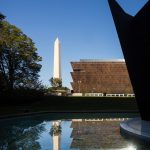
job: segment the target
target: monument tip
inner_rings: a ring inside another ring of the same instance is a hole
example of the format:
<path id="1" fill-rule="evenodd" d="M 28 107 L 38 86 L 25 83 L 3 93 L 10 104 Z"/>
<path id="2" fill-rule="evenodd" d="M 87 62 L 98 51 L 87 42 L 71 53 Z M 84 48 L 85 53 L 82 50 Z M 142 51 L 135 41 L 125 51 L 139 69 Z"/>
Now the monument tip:
<path id="1" fill-rule="evenodd" d="M 59 42 L 59 38 L 57 37 L 55 41 L 55 42 Z"/>

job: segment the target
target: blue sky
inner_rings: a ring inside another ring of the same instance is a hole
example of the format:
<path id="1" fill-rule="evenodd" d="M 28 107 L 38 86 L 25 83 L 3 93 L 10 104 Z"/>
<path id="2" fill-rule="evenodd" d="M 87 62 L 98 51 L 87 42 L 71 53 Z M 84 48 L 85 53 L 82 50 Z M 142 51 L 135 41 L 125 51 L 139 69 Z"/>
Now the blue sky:
<path id="1" fill-rule="evenodd" d="M 54 56 L 53 48 L 54 40 L 58 37 L 61 43 L 61 51 L 62 73 L 63 85 L 71 88 L 70 83 L 72 80 L 70 73 L 72 70 L 70 63 L 72 61 L 78 61 L 81 59 L 110 59 L 123 58 L 122 52 L 116 31 L 112 18 L 108 4 L 107 0 L 0 0 L 0 12 L 4 14 L 7 18 L 5 19 L 19 28 L 34 41 L 36 46 L 38 50 L 39 55 L 42 56 L 43 60 L 41 63 L 42 67 L 40 74 L 40 80 L 46 85 L 50 85 L 49 80 L 53 75 L 53 54 Z M 117 0 L 128 14 L 135 15 L 148 0 Z"/>

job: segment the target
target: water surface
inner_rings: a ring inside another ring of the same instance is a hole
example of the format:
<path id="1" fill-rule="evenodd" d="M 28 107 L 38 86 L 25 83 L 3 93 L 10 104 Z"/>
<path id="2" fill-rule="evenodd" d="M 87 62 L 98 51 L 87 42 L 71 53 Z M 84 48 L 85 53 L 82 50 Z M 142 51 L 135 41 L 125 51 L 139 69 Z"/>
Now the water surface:
<path id="1" fill-rule="evenodd" d="M 39 116 L 22 117 L 11 119 L 0 120 L 0 149 L 5 150 L 5 149 L 16 150 L 41 150 L 39 149 L 46 150 L 142 150 L 147 150 L 150 148 L 144 144 L 133 141 L 124 137 L 120 134 L 120 130 L 119 126 L 120 122 L 127 120 L 134 117 L 138 117 L 138 114 L 125 114 L 113 113 L 110 114 L 106 113 L 84 113 L 80 114 L 74 113 L 70 114 L 64 113 L 50 113 L 52 114 L 38 115 Z"/>

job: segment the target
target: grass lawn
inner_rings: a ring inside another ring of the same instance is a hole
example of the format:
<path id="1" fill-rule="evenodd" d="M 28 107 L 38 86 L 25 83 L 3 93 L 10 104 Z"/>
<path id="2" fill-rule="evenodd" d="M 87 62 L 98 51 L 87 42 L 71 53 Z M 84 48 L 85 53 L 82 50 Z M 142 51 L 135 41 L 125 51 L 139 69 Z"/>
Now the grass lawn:
<path id="1" fill-rule="evenodd" d="M 138 112 L 138 108 L 137 107 L 135 98 L 127 97 L 65 97 L 45 96 L 40 98 L 26 97 L 28 98 L 22 97 L 18 98 L 12 97 L 7 100 L 3 100 L 6 101 L 0 107 L 0 115 L 9 115 L 26 113 L 39 112 L 43 111 L 56 112 Z"/>

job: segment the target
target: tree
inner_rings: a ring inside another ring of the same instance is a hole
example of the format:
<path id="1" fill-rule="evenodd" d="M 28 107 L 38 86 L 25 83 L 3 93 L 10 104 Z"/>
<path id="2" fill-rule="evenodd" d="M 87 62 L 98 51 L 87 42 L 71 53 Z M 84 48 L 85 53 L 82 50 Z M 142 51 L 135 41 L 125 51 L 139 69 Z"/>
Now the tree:
<path id="1" fill-rule="evenodd" d="M 37 50 L 34 43 L 31 38 L 27 37 L 20 29 L 15 26 L 10 24 L 6 21 L 1 20 L 1 24 L 2 22 L 2 26 L 0 29 L 0 75 L 6 86 L 9 90 L 14 90 L 12 89 L 21 87 L 30 88 L 34 88 L 38 86 L 39 84 L 38 77 L 39 79 L 39 74 L 38 74 L 41 68 L 41 65 L 37 63 L 43 59 L 38 55 Z M 1 18 L 3 18 L 2 15 Z"/>
<path id="2" fill-rule="evenodd" d="M 50 80 L 51 86 L 55 88 L 59 88 L 62 87 L 62 80 L 58 78 L 53 78 L 53 76 Z"/>
<path id="3" fill-rule="evenodd" d="M 0 20 L 6 19 L 5 18 L 5 17 L 1 12 L 0 14 Z"/>
<path id="4" fill-rule="evenodd" d="M 2 92 L 5 86 L 5 84 L 1 71 L 0 73 L 0 94 Z M 1 31 L 2 26 L 2 22 L 5 18 L 5 16 L 4 15 L 0 13 L 0 29 Z M 2 32 L 0 32 L 0 33 L 1 33 Z"/>
<path id="5" fill-rule="evenodd" d="M 54 122 L 54 123 L 51 128 L 49 133 L 50 133 L 51 136 L 56 136 L 61 134 L 62 130 L 61 125 L 59 121 L 58 121 Z M 58 123 L 58 124 L 57 125 L 57 123 Z"/>
<path id="6" fill-rule="evenodd" d="M 4 15 L 0 13 L 0 28 L 2 24 L 1 25 L 2 20 L 6 19 L 5 18 L 5 16 Z"/>

